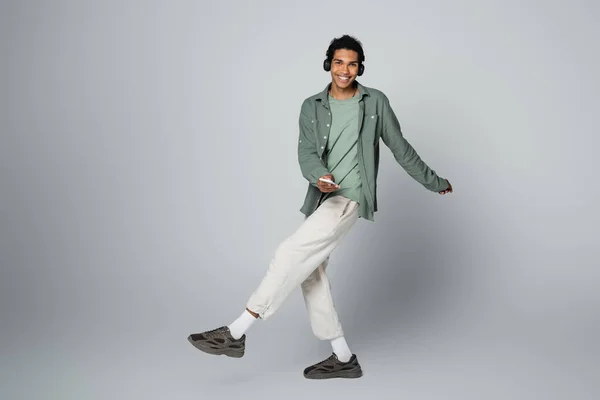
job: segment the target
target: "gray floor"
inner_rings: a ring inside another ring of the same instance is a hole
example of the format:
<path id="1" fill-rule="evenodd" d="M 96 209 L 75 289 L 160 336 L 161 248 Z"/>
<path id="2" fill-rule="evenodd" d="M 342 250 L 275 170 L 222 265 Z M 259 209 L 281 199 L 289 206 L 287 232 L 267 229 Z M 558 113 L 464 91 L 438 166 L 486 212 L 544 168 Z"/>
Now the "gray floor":
<path id="1" fill-rule="evenodd" d="M 168 324 L 152 326 L 148 319 L 113 320 L 114 324 L 86 331 L 40 325 L 4 342 L 2 369 L 4 399 L 90 399 L 178 399 L 217 398 L 288 399 L 322 398 L 329 396 L 358 399 L 392 395 L 396 398 L 425 399 L 565 399 L 592 400 L 598 398 L 598 351 L 583 346 L 565 329 L 543 332 L 544 326 L 519 325 L 527 331 L 504 329 L 489 322 L 484 327 L 476 321 L 437 320 L 434 325 L 415 322 L 411 329 L 401 328 L 399 322 L 375 327 L 375 335 L 366 335 L 369 326 L 362 326 L 359 318 L 351 324 L 354 331 L 347 334 L 351 346 L 358 355 L 365 374 L 360 380 L 307 381 L 301 376 L 304 367 L 328 355 L 330 346 L 313 338 L 305 320 L 300 299 L 296 295 L 288 305 L 284 316 L 254 325 L 249 333 L 247 353 L 243 359 L 210 356 L 196 350 L 186 340 L 186 326 L 194 325 L 189 318 L 174 315 L 163 321 Z"/>

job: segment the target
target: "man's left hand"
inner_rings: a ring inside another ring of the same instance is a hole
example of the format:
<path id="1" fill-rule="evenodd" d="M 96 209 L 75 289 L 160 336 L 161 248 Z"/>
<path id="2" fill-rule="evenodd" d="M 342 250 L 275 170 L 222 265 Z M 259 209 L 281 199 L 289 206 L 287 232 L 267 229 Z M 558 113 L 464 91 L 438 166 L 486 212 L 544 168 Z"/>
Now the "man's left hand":
<path id="1" fill-rule="evenodd" d="M 449 186 L 446 190 L 439 192 L 440 195 L 443 195 L 448 193 L 452 193 L 453 191 L 452 185 L 451 185 L 449 181 L 447 181 Z"/>

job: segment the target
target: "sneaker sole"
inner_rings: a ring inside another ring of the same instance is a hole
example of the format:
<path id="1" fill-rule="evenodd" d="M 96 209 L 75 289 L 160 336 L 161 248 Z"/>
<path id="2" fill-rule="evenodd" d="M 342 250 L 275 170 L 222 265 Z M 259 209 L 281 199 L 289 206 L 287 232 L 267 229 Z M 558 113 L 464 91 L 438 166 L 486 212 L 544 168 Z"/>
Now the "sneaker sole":
<path id="1" fill-rule="evenodd" d="M 318 380 L 338 378 L 355 379 L 363 376 L 362 368 L 358 370 L 350 371 L 339 371 L 334 373 L 328 374 L 323 374 L 308 376 L 304 375 L 306 379 L 313 379 Z"/>
<path id="2" fill-rule="evenodd" d="M 200 344 L 192 340 L 189 335 L 188 340 L 193 346 L 199 350 L 208 354 L 215 355 L 223 355 L 234 358 L 239 358 L 243 357 L 245 352 L 244 350 L 228 349 L 215 349 L 208 347 L 203 346 Z"/>

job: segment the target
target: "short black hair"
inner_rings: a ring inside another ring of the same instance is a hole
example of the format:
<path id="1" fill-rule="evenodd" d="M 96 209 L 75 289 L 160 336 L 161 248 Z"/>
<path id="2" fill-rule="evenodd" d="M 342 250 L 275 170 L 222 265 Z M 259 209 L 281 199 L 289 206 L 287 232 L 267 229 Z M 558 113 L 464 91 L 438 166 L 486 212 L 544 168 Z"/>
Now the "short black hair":
<path id="1" fill-rule="evenodd" d="M 365 59 L 364 51 L 361 42 L 357 39 L 351 36 L 346 34 L 338 38 L 335 38 L 331 41 L 326 53 L 327 60 L 332 61 L 335 51 L 341 49 L 345 49 L 354 51 L 358 53 L 358 59 L 359 63 L 363 63 Z"/>

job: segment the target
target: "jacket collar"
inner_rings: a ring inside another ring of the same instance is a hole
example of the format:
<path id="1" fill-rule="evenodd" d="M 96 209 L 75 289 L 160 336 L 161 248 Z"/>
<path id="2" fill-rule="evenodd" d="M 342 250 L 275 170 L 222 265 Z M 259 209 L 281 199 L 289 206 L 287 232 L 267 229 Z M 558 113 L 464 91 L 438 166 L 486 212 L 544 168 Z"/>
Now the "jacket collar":
<path id="1" fill-rule="evenodd" d="M 329 109 L 329 91 L 331 86 L 330 82 L 321 93 L 316 96 L 315 100 L 321 101 L 322 105 Z M 367 88 L 361 84 L 357 81 L 355 81 L 357 85 L 358 89 L 358 95 L 361 102 L 364 96 L 369 96 L 370 94 Z"/>

